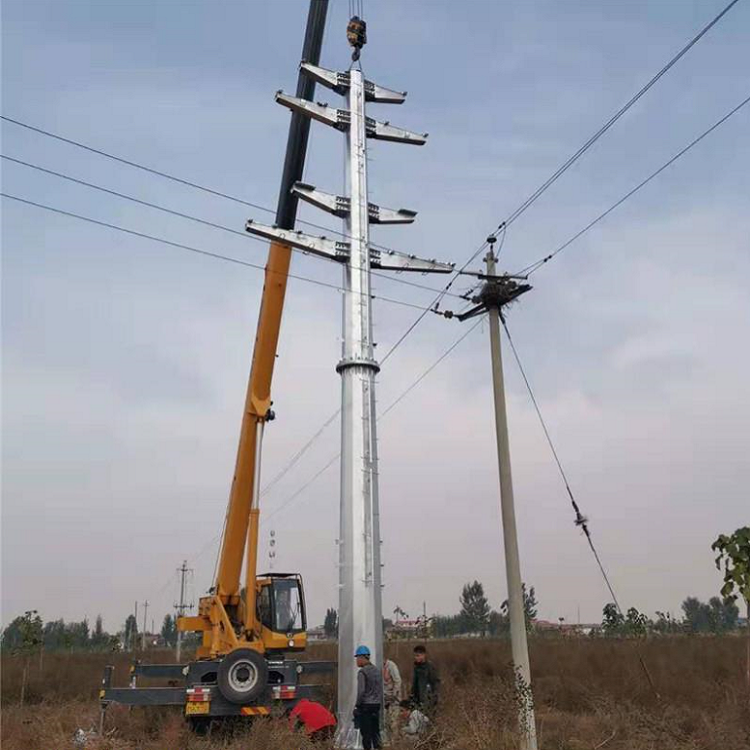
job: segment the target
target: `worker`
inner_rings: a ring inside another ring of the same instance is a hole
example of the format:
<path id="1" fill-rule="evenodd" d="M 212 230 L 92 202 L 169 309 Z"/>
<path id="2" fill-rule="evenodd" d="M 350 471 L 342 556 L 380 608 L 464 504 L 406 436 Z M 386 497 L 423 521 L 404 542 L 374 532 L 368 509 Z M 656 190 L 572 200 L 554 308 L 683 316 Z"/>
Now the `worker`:
<path id="1" fill-rule="evenodd" d="M 398 666 L 395 662 L 385 657 L 383 668 L 383 688 L 385 715 L 385 726 L 387 727 L 390 737 L 393 738 L 398 735 L 400 720 L 400 709 L 399 704 L 402 698 L 402 680 Z"/>
<path id="2" fill-rule="evenodd" d="M 419 644 L 413 648 L 414 658 L 414 667 L 411 694 L 410 698 L 414 706 L 430 714 L 437 707 L 440 679 L 437 670 L 432 662 L 428 661 L 427 650 L 423 645 Z"/>
<path id="3" fill-rule="evenodd" d="M 416 741 L 425 731 L 430 722 L 428 717 L 408 700 L 402 700 L 399 705 L 400 713 L 400 732 L 409 739 Z"/>
<path id="4" fill-rule="evenodd" d="M 360 730 L 364 750 L 378 749 L 382 747 L 380 735 L 380 711 L 383 693 L 383 683 L 380 669 L 370 662 L 371 653 L 368 647 L 361 645 L 355 651 L 356 664 L 359 668 L 357 679 L 357 695 L 354 713 L 355 726 Z"/>
<path id="5" fill-rule="evenodd" d="M 336 720 L 332 713 L 319 703 L 305 699 L 301 699 L 290 712 L 290 725 L 292 729 L 301 725 L 312 742 L 331 740 L 335 732 Z"/>

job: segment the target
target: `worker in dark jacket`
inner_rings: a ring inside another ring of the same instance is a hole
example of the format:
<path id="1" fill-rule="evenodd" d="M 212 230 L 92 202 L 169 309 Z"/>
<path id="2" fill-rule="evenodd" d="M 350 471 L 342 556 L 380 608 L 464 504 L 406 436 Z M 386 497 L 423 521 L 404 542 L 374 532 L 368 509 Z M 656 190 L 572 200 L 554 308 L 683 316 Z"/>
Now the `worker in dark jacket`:
<path id="1" fill-rule="evenodd" d="M 360 730 L 364 750 L 378 749 L 382 747 L 380 735 L 380 714 L 383 697 L 383 686 L 381 670 L 370 662 L 370 650 L 365 646 L 359 646 L 355 653 L 356 663 L 359 668 L 357 680 L 357 695 L 354 713 L 355 726 Z"/>
<path id="2" fill-rule="evenodd" d="M 432 662 L 428 661 L 426 648 L 422 645 L 416 645 L 414 649 L 414 667 L 410 700 L 413 705 L 429 713 L 435 710 L 438 699 L 440 679 L 437 670 Z"/>

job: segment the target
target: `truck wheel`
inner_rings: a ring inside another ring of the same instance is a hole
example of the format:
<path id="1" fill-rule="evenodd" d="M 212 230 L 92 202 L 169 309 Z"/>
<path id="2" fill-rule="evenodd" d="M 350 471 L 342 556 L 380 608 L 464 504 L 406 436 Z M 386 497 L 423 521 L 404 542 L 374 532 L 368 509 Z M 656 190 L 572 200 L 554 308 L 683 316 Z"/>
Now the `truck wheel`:
<path id="1" fill-rule="evenodd" d="M 242 704 L 250 702 L 259 697 L 267 687 L 268 675 L 268 667 L 265 658 L 256 651 L 249 649 L 238 649 L 225 656 L 218 667 L 217 682 L 219 690 L 225 699 L 230 702 Z"/>

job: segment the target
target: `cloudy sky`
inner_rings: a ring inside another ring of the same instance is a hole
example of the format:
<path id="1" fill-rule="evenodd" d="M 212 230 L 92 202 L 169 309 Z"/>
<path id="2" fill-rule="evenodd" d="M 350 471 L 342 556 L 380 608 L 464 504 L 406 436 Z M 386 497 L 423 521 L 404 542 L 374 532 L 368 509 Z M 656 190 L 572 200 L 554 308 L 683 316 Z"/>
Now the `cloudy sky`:
<path id="1" fill-rule="evenodd" d="M 3 200 L 3 405 L 2 622 L 31 607 L 48 619 L 104 616 L 106 628 L 117 630 L 136 601 L 148 600 L 158 622 L 178 595 L 175 570 L 184 558 L 195 572 L 190 591 L 197 597 L 210 584 L 232 469 L 262 283 L 260 272 Z M 750 523 L 750 352 L 750 145 L 749 105 L 533 277 L 534 289 L 510 312 L 509 325 L 573 487 L 623 605 L 677 612 L 684 596 L 712 597 L 720 587 L 709 546 L 717 534 Z M 373 107 L 371 114 L 431 135 L 424 149 L 376 142 L 371 149 L 371 199 L 420 212 L 413 227 L 375 229 L 375 240 L 422 255 L 463 263 L 484 238 L 723 7 L 723 1 L 525 3 L 369 0 L 363 66 L 369 79 L 410 93 L 403 108 Z M 289 114 L 273 102 L 274 90 L 294 90 L 307 2 L 6 0 L 3 4 L 3 114 L 265 206 L 275 207 Z M 487 330 L 483 323 L 379 423 L 385 610 L 455 612 L 463 582 L 482 580 L 494 607 L 505 598 Z M 556 248 L 748 95 L 750 4 L 736 7 L 507 233 L 500 266 L 512 272 Z M 523 575 L 537 589 L 541 617 L 598 620 L 608 594 L 580 533 L 515 364 L 506 356 L 509 412 Z M 267 431 L 264 477 L 271 479 L 337 409 L 339 399 L 340 293 L 295 280 L 289 289 L 274 386 L 277 419 Z M 335 464 L 296 495 L 338 452 L 338 421 L 333 421 L 294 468 L 263 497 L 262 563 L 271 529 L 278 540 L 275 568 L 303 572 L 313 622 L 337 598 L 338 475 Z M 247 218 L 267 219 L 268 214 L 166 181 L 3 122 L 2 153 L 241 230 Z M 262 265 L 265 244 L 211 229 L 5 162 L 2 189 L 14 195 Z M 379 409 L 384 410 L 467 329 L 430 314 L 388 361 L 379 378 Z M 342 136 L 314 123 L 305 178 L 326 190 L 342 189 Z M 406 306 L 375 302 L 376 333 L 381 357 L 419 314 Z M 321 64 L 345 70 L 347 2 L 333 0 Z M 375 293 L 425 306 L 432 294 L 377 277 Z M 341 271 L 323 261 L 297 255 L 294 273 L 336 284 Z M 305 208 L 300 217 L 331 225 L 332 219 Z"/>

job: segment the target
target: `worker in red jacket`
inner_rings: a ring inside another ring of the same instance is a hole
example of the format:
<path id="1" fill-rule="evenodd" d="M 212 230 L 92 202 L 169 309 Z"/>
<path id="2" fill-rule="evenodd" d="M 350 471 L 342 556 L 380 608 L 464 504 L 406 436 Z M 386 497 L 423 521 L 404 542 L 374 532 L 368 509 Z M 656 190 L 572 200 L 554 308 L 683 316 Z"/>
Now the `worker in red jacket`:
<path id="1" fill-rule="evenodd" d="M 332 713 L 319 703 L 302 698 L 290 712 L 290 724 L 293 729 L 302 724 L 310 740 L 320 741 L 332 738 L 335 730 L 336 720 Z"/>

